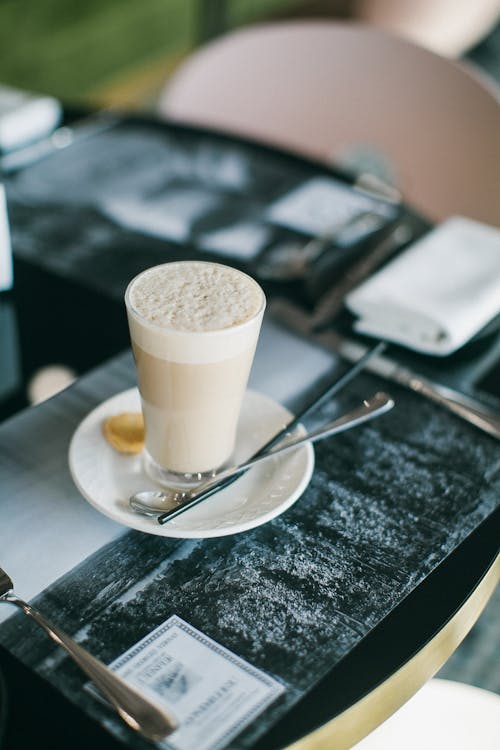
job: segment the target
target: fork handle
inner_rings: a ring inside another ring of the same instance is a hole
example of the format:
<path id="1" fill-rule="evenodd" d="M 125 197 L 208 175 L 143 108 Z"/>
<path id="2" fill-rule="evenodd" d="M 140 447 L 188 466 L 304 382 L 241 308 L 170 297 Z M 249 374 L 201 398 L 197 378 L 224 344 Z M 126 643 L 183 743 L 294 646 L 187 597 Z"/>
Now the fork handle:
<path id="1" fill-rule="evenodd" d="M 107 667 L 84 649 L 62 630 L 52 624 L 40 613 L 13 593 L 9 593 L 0 598 L 17 606 L 43 629 L 55 643 L 63 647 L 70 656 L 115 708 L 127 725 L 138 732 L 150 741 L 159 741 L 172 732 L 177 726 L 176 720 L 163 709 L 146 699 L 126 682 L 116 675 Z"/>

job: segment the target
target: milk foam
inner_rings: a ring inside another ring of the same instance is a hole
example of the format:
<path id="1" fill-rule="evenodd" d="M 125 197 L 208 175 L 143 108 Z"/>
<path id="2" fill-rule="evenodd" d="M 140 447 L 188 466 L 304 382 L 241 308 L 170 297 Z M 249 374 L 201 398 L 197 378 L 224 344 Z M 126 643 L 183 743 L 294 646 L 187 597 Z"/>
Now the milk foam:
<path id="1" fill-rule="evenodd" d="M 215 263 L 192 261 L 166 263 L 147 270 L 131 281 L 126 293 L 127 310 L 131 335 L 136 344 L 149 354 L 169 361 L 196 364 L 215 362 L 238 355 L 252 345 L 258 334 L 265 305 L 265 297 L 259 285 L 250 277 L 235 269 Z"/>
<path id="2" fill-rule="evenodd" d="M 130 288 L 130 301 L 136 312 L 152 324 L 184 332 L 195 332 L 219 330 L 239 325 L 252 318 L 258 311 L 262 304 L 262 292 L 255 282 L 247 276 L 229 267 L 213 263 L 197 262 L 182 262 L 167 264 L 150 269 L 139 276 Z"/>

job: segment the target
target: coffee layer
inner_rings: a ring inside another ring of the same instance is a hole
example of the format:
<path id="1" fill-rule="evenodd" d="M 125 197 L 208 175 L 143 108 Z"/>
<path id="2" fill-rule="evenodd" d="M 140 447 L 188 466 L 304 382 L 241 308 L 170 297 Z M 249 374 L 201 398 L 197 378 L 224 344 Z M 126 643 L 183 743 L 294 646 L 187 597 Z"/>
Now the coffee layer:
<path id="1" fill-rule="evenodd" d="M 237 356 L 218 363 L 198 364 L 182 364 L 155 358 L 134 344 L 133 346 L 146 429 L 146 448 L 156 462 L 174 472 L 187 473 L 205 472 L 220 467 L 229 457 L 233 449 L 238 416 L 254 352 L 254 345 Z"/>

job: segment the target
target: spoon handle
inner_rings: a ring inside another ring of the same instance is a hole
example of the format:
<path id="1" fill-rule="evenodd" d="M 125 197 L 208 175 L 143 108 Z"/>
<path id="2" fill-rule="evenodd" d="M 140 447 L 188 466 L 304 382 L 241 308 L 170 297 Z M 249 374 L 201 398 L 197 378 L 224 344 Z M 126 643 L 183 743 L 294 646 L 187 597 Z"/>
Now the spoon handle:
<path id="1" fill-rule="evenodd" d="M 380 392 L 369 399 L 363 401 L 362 405 L 350 411 L 333 421 L 312 432 L 299 436 L 288 441 L 283 445 L 279 445 L 265 453 L 260 453 L 248 461 L 235 467 L 231 467 L 218 474 L 213 481 L 208 482 L 201 487 L 197 493 L 181 505 L 165 512 L 156 518 L 160 525 L 174 518 L 209 497 L 213 490 L 221 489 L 221 483 L 230 478 L 236 478 L 257 464 L 297 447 L 307 442 L 314 442 L 355 427 L 383 414 L 393 408 L 394 402 L 391 397 L 384 393 Z"/>
<path id="2" fill-rule="evenodd" d="M 379 392 L 372 397 L 363 401 L 362 405 L 348 412 L 339 418 L 314 431 L 297 437 L 277 446 L 265 454 L 259 455 L 242 464 L 229 468 L 218 474 L 219 479 L 228 478 L 239 471 L 245 471 L 259 463 L 277 455 L 282 454 L 307 442 L 313 443 L 357 426 L 378 416 L 390 410 L 394 405 L 392 398 L 383 392 Z"/>

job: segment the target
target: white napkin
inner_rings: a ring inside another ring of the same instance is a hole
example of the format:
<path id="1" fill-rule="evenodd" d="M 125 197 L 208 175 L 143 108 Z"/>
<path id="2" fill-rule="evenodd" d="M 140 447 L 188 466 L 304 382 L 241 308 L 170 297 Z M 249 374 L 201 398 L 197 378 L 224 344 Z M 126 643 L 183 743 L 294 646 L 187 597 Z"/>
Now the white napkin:
<path id="1" fill-rule="evenodd" d="M 12 251 L 9 226 L 6 195 L 4 186 L 0 183 L 0 291 L 6 290 L 11 288 L 13 284 L 13 272 Z"/>
<path id="2" fill-rule="evenodd" d="M 58 100 L 51 96 L 29 92 L 0 84 L 0 150 L 5 152 L 20 148 L 39 139 L 46 137 L 56 128 L 62 118 L 62 105 Z"/>
<path id="3" fill-rule="evenodd" d="M 449 355 L 463 345 L 500 312 L 500 229 L 463 217 L 456 216 L 447 220 L 412 245 L 397 258 L 351 292 L 346 298 L 346 306 L 359 317 L 354 328 L 362 333 L 389 340 L 427 354 Z"/>

